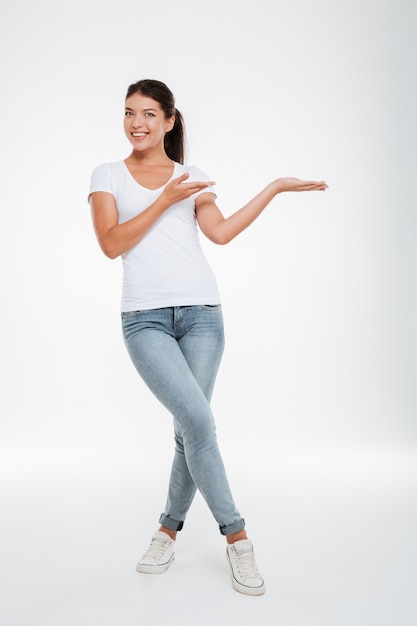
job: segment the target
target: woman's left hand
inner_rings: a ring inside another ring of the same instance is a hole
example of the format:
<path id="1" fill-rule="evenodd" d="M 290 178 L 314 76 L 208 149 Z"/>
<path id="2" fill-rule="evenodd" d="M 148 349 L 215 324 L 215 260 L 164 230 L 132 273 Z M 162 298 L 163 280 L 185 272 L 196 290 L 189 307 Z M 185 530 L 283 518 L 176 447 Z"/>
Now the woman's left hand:
<path id="1" fill-rule="evenodd" d="M 276 179 L 275 184 L 277 188 L 277 193 L 294 191 L 292 192 L 309 191 L 316 191 L 314 190 L 325 191 L 329 186 L 323 181 L 306 181 L 296 178 L 291 177 L 282 178 Z"/>

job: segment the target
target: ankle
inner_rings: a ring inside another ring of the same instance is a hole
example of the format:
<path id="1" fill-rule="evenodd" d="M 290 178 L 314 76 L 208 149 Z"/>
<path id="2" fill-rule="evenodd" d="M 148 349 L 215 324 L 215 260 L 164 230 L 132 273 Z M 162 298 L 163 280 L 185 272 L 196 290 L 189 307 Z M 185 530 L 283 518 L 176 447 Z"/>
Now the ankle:
<path id="1" fill-rule="evenodd" d="M 229 545 L 232 544 L 237 541 L 242 540 L 248 539 L 247 534 L 245 530 L 240 530 L 242 531 L 228 535 L 226 535 L 226 540 Z"/>
<path id="2" fill-rule="evenodd" d="M 159 531 L 166 533 L 171 539 L 175 541 L 177 533 L 177 531 L 169 529 L 163 526 L 162 525 L 159 529 Z"/>

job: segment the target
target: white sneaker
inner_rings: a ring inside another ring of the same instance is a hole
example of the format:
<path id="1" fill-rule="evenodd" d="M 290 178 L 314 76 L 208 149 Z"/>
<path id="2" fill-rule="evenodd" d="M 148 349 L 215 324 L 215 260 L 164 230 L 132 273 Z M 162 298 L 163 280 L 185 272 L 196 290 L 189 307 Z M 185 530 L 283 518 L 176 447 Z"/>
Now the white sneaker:
<path id="1" fill-rule="evenodd" d="M 263 595 L 265 592 L 265 585 L 263 580 L 259 573 L 256 565 L 252 542 L 247 539 L 237 541 L 227 546 L 226 552 L 231 570 L 233 586 L 236 590 L 244 594 L 253 595 Z"/>
<path id="2" fill-rule="evenodd" d="M 167 570 L 174 559 L 174 546 L 175 542 L 165 533 L 161 531 L 156 531 L 148 549 L 138 563 L 136 567 L 136 571 L 142 573 L 157 574 L 165 572 Z"/>

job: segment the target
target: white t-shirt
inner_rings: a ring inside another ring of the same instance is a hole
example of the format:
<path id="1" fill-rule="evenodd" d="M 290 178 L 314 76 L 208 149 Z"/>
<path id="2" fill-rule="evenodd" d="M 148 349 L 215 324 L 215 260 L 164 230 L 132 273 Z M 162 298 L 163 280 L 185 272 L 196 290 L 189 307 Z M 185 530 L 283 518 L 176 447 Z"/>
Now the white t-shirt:
<path id="1" fill-rule="evenodd" d="M 195 200 L 196 196 L 207 191 L 213 192 L 213 186 L 171 206 L 147 233 L 137 245 L 122 255 L 123 263 L 123 280 L 121 310 L 128 311 L 190 305 L 219 304 L 220 298 L 214 274 L 203 254 L 200 243 L 195 214 Z M 124 161 L 105 163 L 95 168 L 91 176 L 90 192 L 101 191 L 111 193 L 115 198 L 119 216 L 119 224 L 128 221 L 151 205 L 162 192 L 165 186 L 154 190 L 141 186 L 130 173 Z M 187 171 L 190 175 L 187 181 L 206 181 L 210 179 L 196 167 L 175 163 L 171 180 Z"/>

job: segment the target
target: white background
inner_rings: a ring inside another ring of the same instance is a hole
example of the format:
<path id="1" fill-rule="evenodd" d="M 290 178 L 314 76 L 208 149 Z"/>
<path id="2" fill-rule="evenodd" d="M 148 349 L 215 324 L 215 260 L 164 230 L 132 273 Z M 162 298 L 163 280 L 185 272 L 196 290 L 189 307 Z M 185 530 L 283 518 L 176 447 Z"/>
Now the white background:
<path id="1" fill-rule="evenodd" d="M 2 176 L 1 439 L 3 622 L 7 626 L 175 624 L 280 623 L 290 626 L 408 626 L 416 623 L 416 438 L 416 213 L 415 188 L 416 28 L 413 1 L 266 0 L 199 3 L 188 0 L 145 2 L 17 2 L 1 8 L 1 170 Z M 189 163 L 204 169 L 217 183 L 218 202 L 226 215 L 238 208 L 273 178 L 287 175 L 328 181 L 327 193 L 286 195 L 276 198 L 255 225 L 226 247 L 203 244 L 219 279 L 227 334 L 227 347 L 213 402 L 221 445 L 238 506 L 245 517 L 267 585 L 265 598 L 247 598 L 232 591 L 221 538 L 206 506 L 198 497 L 177 547 L 177 561 L 165 576 L 152 578 L 135 574 L 134 564 L 147 545 L 163 506 L 172 450 L 171 419 L 141 384 L 123 346 L 119 317 L 121 263 L 104 258 L 95 240 L 86 199 L 91 171 L 99 163 L 124 158 L 130 151 L 121 126 L 126 86 L 142 78 L 156 78 L 168 83 L 187 122 Z"/>

